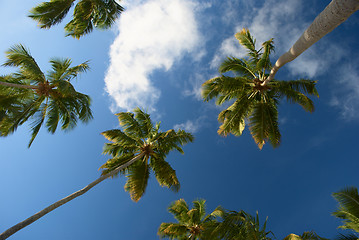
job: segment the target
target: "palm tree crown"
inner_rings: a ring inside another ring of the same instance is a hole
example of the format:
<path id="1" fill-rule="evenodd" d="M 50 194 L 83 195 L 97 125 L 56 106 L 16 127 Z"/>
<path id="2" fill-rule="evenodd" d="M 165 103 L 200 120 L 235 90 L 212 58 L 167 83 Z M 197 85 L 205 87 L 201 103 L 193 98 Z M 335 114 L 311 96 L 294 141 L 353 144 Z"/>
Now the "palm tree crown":
<path id="1" fill-rule="evenodd" d="M 109 29 L 124 9 L 123 7 L 118 4 L 115 0 L 79 0 L 74 9 L 73 18 L 65 27 L 66 36 L 71 36 L 78 39 L 84 35 L 90 33 L 94 27 L 101 29 Z M 37 21 L 38 21 L 40 28 L 49 28 L 61 22 L 74 4 L 75 0 L 51 0 L 48 2 L 44 2 L 31 9 L 29 17 Z"/>
<path id="2" fill-rule="evenodd" d="M 319 96 L 315 86 L 315 81 L 305 79 L 289 81 L 280 81 L 274 80 L 265 85 L 262 85 L 266 78 L 271 68 L 270 57 L 270 53 L 274 50 L 273 39 L 263 42 L 261 50 L 256 50 L 255 45 L 255 40 L 247 29 L 244 29 L 235 35 L 241 45 L 248 50 L 248 58 L 239 59 L 234 57 L 228 57 L 220 66 L 219 71 L 222 75 L 206 81 L 202 86 L 202 96 L 206 102 L 216 97 L 216 104 L 221 105 L 226 102 L 233 102 L 230 106 L 219 114 L 218 119 L 222 124 L 219 128 L 218 133 L 225 136 L 231 133 L 240 137 L 247 121 L 252 135 L 260 150 L 266 141 L 269 141 L 273 147 L 277 147 L 280 143 L 281 136 L 278 125 L 278 114 L 277 107 L 281 98 L 285 98 L 290 102 L 299 104 L 307 111 L 312 112 L 314 109 L 313 101 L 305 95 L 310 95 Z M 232 72 L 235 76 L 226 76 L 222 73 Z"/>
<path id="3" fill-rule="evenodd" d="M 78 76 L 79 73 L 86 72 L 89 68 L 87 62 L 81 64 L 70 68 L 71 63 L 71 59 L 52 59 L 50 62 L 52 69 L 45 75 L 41 70 L 34 59 L 23 45 L 19 44 L 14 46 L 7 51 L 7 61 L 2 65 L 16 67 L 20 70 L 11 74 L 0 76 L 0 132 L 1 136 L 6 136 L 12 133 L 21 125 L 30 119 L 34 120 L 31 124 L 32 136 L 29 144 L 29 148 L 44 122 L 48 131 L 53 134 L 56 130 L 60 121 L 62 130 L 69 130 L 76 126 L 78 120 L 86 122 L 92 118 L 92 113 L 90 107 L 90 97 L 76 91 L 70 81 Z"/>
<path id="4" fill-rule="evenodd" d="M 116 114 L 123 129 L 119 129 L 109 130 L 102 133 L 111 143 L 106 143 L 103 152 L 112 156 L 100 169 L 103 169 L 101 174 L 105 175 L 118 167 L 127 163 L 136 156 L 140 156 L 140 159 L 118 172 L 127 176 L 127 181 L 125 185 L 125 190 L 129 192 L 133 200 L 138 201 L 145 192 L 151 168 L 153 171 L 157 180 L 161 186 L 165 186 L 174 191 L 178 191 L 180 186 L 175 171 L 165 159 L 171 150 L 176 150 L 183 154 L 181 146 L 189 142 L 193 142 L 193 136 L 183 130 L 176 131 L 172 129 L 165 132 L 160 132 L 160 122 L 154 125 L 151 120 L 149 115 L 138 108 L 135 108 L 134 113 L 124 112 Z"/>
<path id="5" fill-rule="evenodd" d="M 333 197 L 338 201 L 339 205 L 338 209 L 333 215 L 343 220 L 343 225 L 339 228 L 352 230 L 357 234 L 350 234 L 346 236 L 343 235 L 340 239 L 359 239 L 359 196 L 357 188 L 353 187 L 349 187 L 333 194 Z"/>
<path id="6" fill-rule="evenodd" d="M 272 240 L 269 236 L 274 234 L 270 231 L 266 231 L 266 227 L 267 219 L 262 226 L 260 225 L 258 213 L 257 211 L 256 217 L 254 217 L 242 210 L 238 212 L 234 211 L 229 211 L 225 210 L 222 215 L 222 221 L 218 224 L 213 233 L 217 235 L 222 239 L 229 240 L 237 240 L 241 239 L 252 240 Z"/>
<path id="7" fill-rule="evenodd" d="M 160 237 L 166 237 L 172 239 L 185 240 L 192 239 L 190 240 L 199 239 L 219 239 L 214 235 L 212 233 L 212 231 L 215 227 L 217 223 L 216 219 L 222 215 L 223 211 L 221 207 L 217 207 L 211 214 L 207 215 L 206 214 L 205 200 L 202 199 L 193 201 L 193 207 L 191 210 L 183 198 L 174 202 L 168 207 L 168 211 L 173 214 L 174 218 L 179 222 L 177 223 L 161 223 L 159 228 L 158 233 Z"/>

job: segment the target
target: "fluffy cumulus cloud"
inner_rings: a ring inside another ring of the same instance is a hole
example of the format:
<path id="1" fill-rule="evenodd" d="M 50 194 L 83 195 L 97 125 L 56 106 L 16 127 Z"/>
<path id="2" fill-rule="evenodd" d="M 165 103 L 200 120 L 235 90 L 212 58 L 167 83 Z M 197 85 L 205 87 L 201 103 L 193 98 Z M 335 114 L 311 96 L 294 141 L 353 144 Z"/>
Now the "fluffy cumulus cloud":
<path id="1" fill-rule="evenodd" d="M 156 0 L 140 1 L 126 1 L 126 10 L 122 15 L 118 23 L 119 34 L 111 46 L 110 51 L 110 63 L 105 78 L 106 90 L 113 100 L 112 111 L 120 109 L 131 110 L 138 105 L 151 111 L 155 111 L 155 104 L 158 100 L 161 93 L 150 78 L 151 73 L 159 69 L 167 71 L 171 68 L 175 61 L 180 60 L 183 55 L 195 49 L 198 44 L 200 37 L 195 17 L 196 5 L 195 1 L 189 0 Z"/>

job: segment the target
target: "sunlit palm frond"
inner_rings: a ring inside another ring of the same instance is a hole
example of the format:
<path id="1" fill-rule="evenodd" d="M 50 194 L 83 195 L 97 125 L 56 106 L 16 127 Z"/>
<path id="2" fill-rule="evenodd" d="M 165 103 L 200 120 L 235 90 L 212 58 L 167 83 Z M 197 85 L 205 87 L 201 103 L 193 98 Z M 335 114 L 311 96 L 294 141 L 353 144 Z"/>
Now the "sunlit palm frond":
<path id="1" fill-rule="evenodd" d="M 180 238 L 186 239 L 186 234 L 188 230 L 186 226 L 183 225 L 178 223 L 161 223 L 161 224 L 158 230 L 158 234 L 161 238 L 178 239 L 182 239 Z"/>
<path id="2" fill-rule="evenodd" d="M 135 139 L 140 139 L 145 137 L 142 132 L 141 127 L 137 120 L 135 118 L 133 113 L 129 112 L 122 112 L 115 115 L 119 117 L 118 118 L 120 125 L 123 129 L 123 132 L 128 135 Z"/>
<path id="3" fill-rule="evenodd" d="M 227 59 L 222 62 L 219 68 L 219 72 L 223 74 L 229 71 L 231 71 L 237 75 L 249 78 L 256 77 L 255 72 L 256 74 L 256 70 L 255 66 L 244 59 L 240 59 L 233 57 L 227 57 Z"/>
<path id="4" fill-rule="evenodd" d="M 250 60 L 254 62 L 257 62 L 259 58 L 259 51 L 256 50 L 255 43 L 256 42 L 252 35 L 250 33 L 248 29 L 243 28 L 240 32 L 236 33 L 235 36 L 241 45 L 245 47 L 248 51 L 248 55 L 250 56 Z"/>
<path id="5" fill-rule="evenodd" d="M 250 132 L 259 148 L 262 149 L 262 148 L 266 141 L 269 141 L 273 147 L 277 147 L 279 145 L 281 136 L 278 125 L 278 117 L 277 104 L 274 103 L 274 99 L 267 99 L 271 102 L 263 102 L 257 103 L 253 106 L 253 110 L 251 115 L 249 119 Z"/>
<path id="6" fill-rule="evenodd" d="M 139 124 L 139 126 L 144 136 L 150 136 L 150 134 L 154 133 L 155 135 L 156 131 L 154 131 L 154 126 L 150 118 L 150 115 L 142 111 L 141 110 L 140 108 L 136 108 L 133 110 L 135 114 L 135 119 Z"/>
<path id="7" fill-rule="evenodd" d="M 156 158 L 152 157 L 150 161 L 150 165 L 155 175 L 158 182 L 161 186 L 165 186 L 174 191 L 174 192 L 178 192 L 180 188 L 180 184 L 178 179 L 176 175 L 176 171 L 171 167 L 169 163 L 164 160 L 160 158 Z"/>
<path id="8" fill-rule="evenodd" d="M 125 191 L 129 192 L 132 200 L 136 202 L 142 197 L 145 192 L 147 185 L 149 177 L 150 171 L 149 165 L 148 165 L 146 160 L 144 158 L 144 161 L 138 161 L 129 167 L 128 172 L 126 175 L 127 179 L 127 181 L 124 187 Z"/>

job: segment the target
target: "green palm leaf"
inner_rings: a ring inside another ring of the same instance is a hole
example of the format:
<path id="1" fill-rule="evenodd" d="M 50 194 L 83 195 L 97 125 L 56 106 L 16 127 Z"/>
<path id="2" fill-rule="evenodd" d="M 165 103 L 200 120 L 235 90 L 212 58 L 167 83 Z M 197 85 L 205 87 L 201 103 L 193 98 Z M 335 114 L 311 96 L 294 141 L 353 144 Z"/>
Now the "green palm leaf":
<path id="1" fill-rule="evenodd" d="M 338 209 L 337 211 L 333 213 L 333 215 L 341 219 L 343 219 L 343 225 L 339 227 L 345 229 L 350 229 L 358 233 L 359 233 L 359 196 L 357 188 L 353 187 L 349 187 L 335 193 L 333 193 L 333 197 L 338 201 L 339 205 Z"/>
<path id="2" fill-rule="evenodd" d="M 250 33 L 248 29 L 243 28 L 241 32 L 236 33 L 235 36 L 241 45 L 248 49 L 248 54 L 250 57 L 251 61 L 256 62 L 258 61 L 259 57 L 259 51 L 256 50 L 255 43 L 256 42 L 255 40 Z"/>
<path id="3" fill-rule="evenodd" d="M 78 39 L 92 31 L 94 27 L 102 29 L 107 29 L 111 27 L 124 9 L 123 7 L 118 4 L 115 0 L 79 0 L 74 9 L 72 20 L 66 24 L 65 28 L 66 36 L 71 36 Z M 60 23 L 65 17 L 74 4 L 75 0 L 51 0 L 48 2 L 44 2 L 31 9 L 29 17 L 33 19 L 39 23 L 40 28 L 50 28 L 55 25 Z"/>
<path id="4" fill-rule="evenodd" d="M 176 171 L 171 167 L 169 163 L 164 160 L 160 158 L 156 158 L 152 157 L 150 161 L 150 165 L 154 172 L 157 180 L 158 182 L 161 186 L 165 186 L 174 191 L 177 192 L 179 191 L 180 185 L 176 175 Z"/>
<path id="5" fill-rule="evenodd" d="M 142 197 L 145 192 L 147 185 L 149 177 L 150 172 L 150 168 L 147 164 L 146 158 L 142 161 L 138 161 L 129 168 L 126 177 L 127 177 L 127 181 L 125 185 L 125 191 L 129 192 L 132 200 L 136 202 Z"/>
<path id="6" fill-rule="evenodd" d="M 281 136 L 279 131 L 278 122 L 278 114 L 277 110 L 276 105 L 273 100 L 269 103 L 261 102 L 254 105 L 252 113 L 249 119 L 250 130 L 253 137 L 259 148 L 262 149 L 262 148 L 266 141 L 269 141 L 273 147 L 277 147 L 279 145 Z"/>

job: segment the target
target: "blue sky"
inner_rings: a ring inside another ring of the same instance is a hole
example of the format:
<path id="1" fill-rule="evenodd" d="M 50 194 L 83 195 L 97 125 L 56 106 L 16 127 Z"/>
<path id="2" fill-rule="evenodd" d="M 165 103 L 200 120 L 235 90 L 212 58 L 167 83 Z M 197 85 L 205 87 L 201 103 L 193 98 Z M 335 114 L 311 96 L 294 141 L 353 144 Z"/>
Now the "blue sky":
<path id="1" fill-rule="evenodd" d="M 28 47 L 44 72 L 49 68 L 48 60 L 53 57 L 70 57 L 75 65 L 90 59 L 91 71 L 83 75 L 74 83 L 77 90 L 92 96 L 94 119 L 86 125 L 80 124 L 71 132 L 58 131 L 53 135 L 41 130 L 30 149 L 26 148 L 30 137 L 29 126 L 23 125 L 13 135 L 0 139 L 0 232 L 25 219 L 43 208 L 85 186 L 100 176 L 98 169 L 109 157 L 101 154 L 105 139 L 99 132 L 119 127 L 115 113 L 130 110 L 138 106 L 148 111 L 154 121 L 162 121 L 161 129 L 182 128 L 193 133 L 197 139 L 184 147 L 185 155 L 173 153 L 167 159 L 176 171 L 181 184 L 179 194 L 160 187 L 152 175 L 145 196 L 136 204 L 123 189 L 125 177 L 106 180 L 84 195 L 57 209 L 14 235 L 10 239 L 22 240 L 43 239 L 80 239 L 135 240 L 158 239 L 157 230 L 161 222 L 175 221 L 166 209 L 171 202 L 183 198 L 189 203 L 198 198 L 206 199 L 208 212 L 220 205 L 229 210 L 243 210 L 254 215 L 257 210 L 262 221 L 268 216 L 268 227 L 279 240 L 291 233 L 300 234 L 311 229 L 327 239 L 336 236 L 340 222 L 331 215 L 337 206 L 330 194 L 347 186 L 359 186 L 358 136 L 359 130 L 359 53 L 358 49 L 359 29 L 359 17 L 358 12 L 291 63 L 279 70 L 275 78 L 283 80 L 310 78 L 318 81 L 319 99 L 313 99 L 317 110 L 311 115 L 298 106 L 282 102 L 279 108 L 279 116 L 282 143 L 276 150 L 267 144 L 260 152 L 246 128 L 242 137 L 219 137 L 216 132 L 218 127 L 217 116 L 221 108 L 200 99 L 200 87 L 203 82 L 217 75 L 217 66 L 227 56 L 243 57 L 245 53 L 233 35 L 244 27 L 249 28 L 259 44 L 273 37 L 276 49 L 272 62 L 288 49 L 329 1 L 271 0 L 256 1 L 174 0 L 136 0 L 123 2 L 126 10 L 110 31 L 95 31 L 79 40 L 64 37 L 63 23 L 49 30 L 42 30 L 36 27 L 36 23 L 25 16 L 31 8 L 42 1 L 13 1 L 0 1 L 1 36 L 0 41 L 0 64 L 5 61 L 5 51 L 14 44 L 21 43 Z M 1 74 L 9 73 L 15 69 L 0 67 Z"/>

